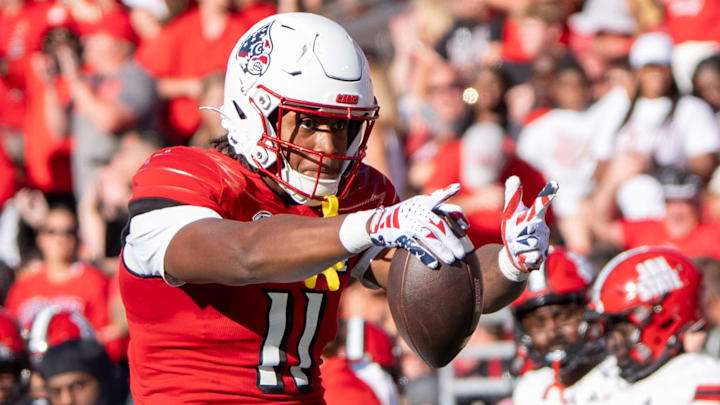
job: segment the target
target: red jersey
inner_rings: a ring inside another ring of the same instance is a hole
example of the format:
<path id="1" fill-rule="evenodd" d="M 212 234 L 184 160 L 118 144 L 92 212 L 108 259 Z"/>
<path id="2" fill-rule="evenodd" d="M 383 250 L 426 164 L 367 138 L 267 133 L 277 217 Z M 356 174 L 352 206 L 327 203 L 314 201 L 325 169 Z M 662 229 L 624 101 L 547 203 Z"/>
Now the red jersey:
<path id="1" fill-rule="evenodd" d="M 120 287 L 127 314 L 130 333 L 129 357 L 133 398 L 137 404 L 237 404 L 282 402 L 290 404 L 323 403 L 323 392 L 319 376 L 320 355 L 325 345 L 336 335 L 339 295 L 349 280 L 350 273 L 357 260 L 355 255 L 339 273 L 340 291 L 328 291 L 323 276 L 318 277 L 316 289 L 307 288 L 304 283 L 270 283 L 236 286 L 214 284 L 170 286 L 159 277 L 142 276 L 121 263 Z M 301 205 L 286 206 L 261 178 L 238 162 L 217 151 L 175 146 L 155 153 L 135 175 L 130 210 L 132 216 L 171 206 L 188 205 L 210 208 L 223 218 L 241 221 L 251 221 L 278 214 L 323 217 L 319 209 Z M 397 203 L 397 197 L 391 183 L 376 170 L 364 165 L 359 170 L 351 193 L 339 201 L 341 214 Z M 282 235 L 278 235 L 278 248 L 282 248 Z"/>
<path id="2" fill-rule="evenodd" d="M 662 221 L 658 220 L 653 220 L 633 221 L 623 220 L 621 221 L 625 242 L 624 249 L 630 249 L 636 247 L 647 245 L 656 246 L 669 246 L 677 249 L 681 251 L 689 257 L 708 256 L 716 258 L 720 260 L 720 227 L 717 225 L 705 224 L 701 224 L 683 239 L 673 239 L 668 234 Z"/>
<path id="3" fill-rule="evenodd" d="M 333 357 L 325 360 L 321 368 L 323 375 L 323 386 L 325 390 L 325 399 L 328 405 L 381 405 L 380 401 L 377 397 L 372 389 L 352 371 L 349 365 L 349 361 L 343 357 Z"/>
<path id="4" fill-rule="evenodd" d="M 72 268 L 72 276 L 63 283 L 54 283 L 48 279 L 45 269 L 41 268 L 17 280 L 11 287 L 5 304 L 9 313 L 19 321 L 24 328 L 28 328 L 37 313 L 46 306 L 53 305 L 58 305 L 65 310 L 78 312 L 84 315 L 96 331 L 108 324 L 107 294 L 108 290 L 108 279 L 101 271 L 89 265 L 81 263 L 75 263 Z"/>
<path id="5" fill-rule="evenodd" d="M 720 42 L 720 25 L 717 24 L 720 17 L 720 2 L 713 0 L 664 0 L 666 17 L 665 24 L 676 45 L 686 41 L 713 41 Z"/>

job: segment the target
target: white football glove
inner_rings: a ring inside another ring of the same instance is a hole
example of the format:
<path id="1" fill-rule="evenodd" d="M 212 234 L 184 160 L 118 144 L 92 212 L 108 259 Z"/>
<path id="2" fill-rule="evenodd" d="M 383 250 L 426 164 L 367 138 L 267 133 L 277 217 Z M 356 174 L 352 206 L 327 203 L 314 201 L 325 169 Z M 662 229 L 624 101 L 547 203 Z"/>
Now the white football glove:
<path id="1" fill-rule="evenodd" d="M 400 247 L 407 250 L 429 267 L 435 269 L 439 267 L 439 260 L 449 264 L 464 257 L 466 253 L 473 250 L 472 244 L 467 236 L 456 236 L 451 228 L 451 221 L 455 222 L 461 228 L 459 232 L 464 234 L 464 230 L 468 228 L 468 222 L 460 208 L 457 205 L 442 203 L 459 191 L 460 185 L 456 183 L 427 195 L 416 196 L 389 207 L 382 207 L 377 209 L 370 218 L 369 235 L 373 244 L 388 248 Z"/>
<path id="2" fill-rule="evenodd" d="M 538 195 L 529 210 L 522 202 L 522 186 L 517 176 L 511 176 L 505 182 L 505 201 L 502 217 L 501 230 L 504 246 L 499 255 L 499 265 L 501 270 L 506 277 L 515 281 L 520 281 L 526 279 L 530 271 L 540 268 L 548 253 L 550 231 L 545 221 L 545 215 L 548 207 L 558 191 L 558 184 L 554 181 L 548 182 Z"/>

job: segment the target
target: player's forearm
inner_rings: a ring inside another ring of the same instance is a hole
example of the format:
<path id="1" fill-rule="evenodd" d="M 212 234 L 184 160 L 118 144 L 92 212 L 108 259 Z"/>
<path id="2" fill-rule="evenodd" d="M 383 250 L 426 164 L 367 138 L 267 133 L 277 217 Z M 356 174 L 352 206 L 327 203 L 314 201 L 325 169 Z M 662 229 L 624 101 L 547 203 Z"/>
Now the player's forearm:
<path id="1" fill-rule="evenodd" d="M 205 219 L 189 224 L 179 231 L 172 240 L 165 254 L 165 271 L 173 277 L 189 283 L 217 283 L 233 285 L 240 285 L 267 282 L 293 282 L 303 280 L 352 255 L 344 248 L 339 239 L 339 230 L 345 216 L 321 219 L 289 215 L 278 215 L 253 222 L 243 222 L 221 219 Z"/>
<path id="2" fill-rule="evenodd" d="M 483 313 L 490 313 L 495 312 L 508 305 L 518 297 L 525 288 L 526 282 L 518 282 L 512 281 L 505 277 L 500 270 L 498 263 L 498 253 L 503 247 L 498 244 L 489 244 L 478 248 L 475 252 L 481 265 L 483 277 Z"/>

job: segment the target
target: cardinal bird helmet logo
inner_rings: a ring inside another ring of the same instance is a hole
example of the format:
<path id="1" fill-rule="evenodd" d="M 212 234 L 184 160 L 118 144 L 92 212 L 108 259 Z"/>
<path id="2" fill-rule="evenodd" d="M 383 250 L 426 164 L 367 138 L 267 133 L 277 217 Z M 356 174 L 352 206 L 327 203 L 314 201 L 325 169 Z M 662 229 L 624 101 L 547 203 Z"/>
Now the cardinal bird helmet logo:
<path id="1" fill-rule="evenodd" d="M 244 72 L 261 77 L 267 70 L 270 63 L 271 53 L 273 49 L 273 44 L 270 35 L 270 29 L 274 21 L 261 27 L 256 31 L 250 34 L 241 45 L 237 55 L 241 60 L 241 66 Z"/>

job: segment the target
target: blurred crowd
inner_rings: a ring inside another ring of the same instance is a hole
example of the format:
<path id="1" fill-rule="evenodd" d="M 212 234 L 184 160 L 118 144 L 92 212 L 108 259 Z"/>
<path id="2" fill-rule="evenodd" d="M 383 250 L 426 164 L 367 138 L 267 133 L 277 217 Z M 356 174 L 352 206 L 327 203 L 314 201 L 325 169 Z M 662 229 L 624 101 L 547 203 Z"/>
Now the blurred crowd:
<path id="1" fill-rule="evenodd" d="M 720 356 L 718 300 L 720 289 L 720 57 L 720 1 L 697 0 L 0 0 L 0 296 L 5 308 L 0 320 L 0 403 L 111 404 L 127 402 L 127 328 L 116 276 L 133 173 L 153 152 L 171 144 L 207 147 L 212 139 L 225 135 L 217 114 L 199 106 L 220 107 L 227 56 L 238 38 L 254 23 L 275 12 L 308 11 L 324 14 L 342 23 L 367 54 L 381 114 L 370 139 L 365 161 L 387 175 L 404 198 L 459 182 L 463 188 L 451 201 L 463 208 L 471 223 L 470 236 L 476 246 L 499 242 L 504 180 L 518 174 L 530 200 L 550 178 L 561 186 L 550 215 L 553 244 L 589 265 L 585 286 L 615 254 L 644 245 L 670 246 L 701 262 L 707 291 L 708 324 L 687 349 Z M 343 389 L 353 377 L 361 403 L 438 403 L 438 377 L 398 340 L 383 293 L 351 285 L 343 298 L 341 330 L 335 343 L 326 349 L 325 376 L 328 404 L 352 401 Z M 503 376 L 514 367 L 505 359 L 455 362 L 455 375 Z M 480 325 L 469 346 L 512 340 L 519 335 L 508 322 Z M 468 398 L 493 404 L 501 398 Z"/>

